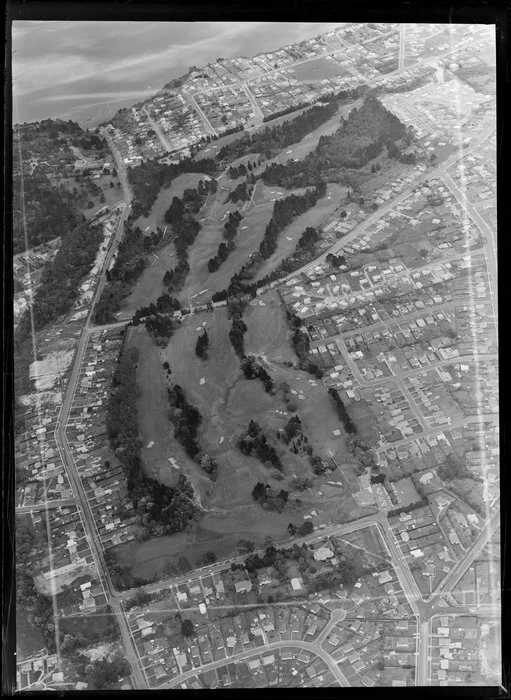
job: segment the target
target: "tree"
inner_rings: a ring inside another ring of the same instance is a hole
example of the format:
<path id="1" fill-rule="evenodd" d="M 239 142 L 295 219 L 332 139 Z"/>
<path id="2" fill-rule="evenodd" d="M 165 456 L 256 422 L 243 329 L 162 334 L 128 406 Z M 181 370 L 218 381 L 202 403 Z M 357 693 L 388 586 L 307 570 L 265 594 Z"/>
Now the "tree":
<path id="1" fill-rule="evenodd" d="M 181 634 L 185 637 L 190 637 L 194 635 L 195 629 L 194 631 L 194 626 L 192 621 L 188 619 L 184 619 L 181 625 Z"/>
<path id="2" fill-rule="evenodd" d="M 185 573 L 191 570 L 193 568 L 192 567 L 189 561 L 185 556 L 181 556 L 178 561 L 178 567 L 181 572 Z"/>
<path id="3" fill-rule="evenodd" d="M 298 531 L 298 532 L 301 536 L 305 536 L 310 534 L 312 533 L 314 529 L 313 524 L 311 520 L 306 520 L 303 524 L 299 526 Z"/>

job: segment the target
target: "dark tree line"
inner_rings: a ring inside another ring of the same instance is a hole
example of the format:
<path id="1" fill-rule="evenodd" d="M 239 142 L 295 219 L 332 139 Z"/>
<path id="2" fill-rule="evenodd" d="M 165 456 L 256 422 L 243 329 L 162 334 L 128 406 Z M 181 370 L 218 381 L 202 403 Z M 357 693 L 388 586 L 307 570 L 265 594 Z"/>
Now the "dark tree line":
<path id="1" fill-rule="evenodd" d="M 369 94 L 360 108 L 353 108 L 346 120 L 342 119 L 340 128 L 331 136 L 321 136 L 315 150 L 299 162 L 290 160 L 285 164 L 272 163 L 261 175 L 263 182 L 268 185 L 279 185 L 290 189 L 317 184 L 318 179 L 326 181 L 339 181 L 342 177 L 342 168 L 359 168 L 380 154 L 386 143 L 399 140 L 407 136 L 406 128 L 397 117 L 387 110 L 373 94 Z"/>
<path id="2" fill-rule="evenodd" d="M 336 389 L 331 386 L 328 390 L 329 395 L 331 396 L 334 401 L 336 408 L 337 413 L 339 418 L 343 425 L 344 429 L 347 433 L 354 434 L 358 433 L 356 426 L 352 420 L 345 406 Z"/>
<path id="3" fill-rule="evenodd" d="M 241 358 L 245 357 L 244 346 L 244 335 L 248 329 L 240 314 L 238 313 L 233 316 L 231 328 L 229 332 L 229 339 L 237 355 Z"/>
<path id="4" fill-rule="evenodd" d="M 230 212 L 227 220 L 224 226 L 224 230 L 223 237 L 226 239 L 227 243 L 221 242 L 216 255 L 208 261 L 208 269 L 210 273 L 215 272 L 235 248 L 234 239 L 236 237 L 239 225 L 243 217 L 237 209 L 236 211 Z"/>
<path id="5" fill-rule="evenodd" d="M 170 408 L 169 417 L 174 425 L 174 437 L 183 447 L 188 455 L 193 459 L 200 451 L 197 429 L 202 419 L 201 415 L 197 408 L 188 403 L 186 396 L 181 386 L 177 385 L 167 389 L 168 393 Z"/>
<path id="6" fill-rule="evenodd" d="M 204 360 L 207 359 L 207 351 L 209 347 L 209 337 L 205 328 L 203 332 L 199 337 L 198 336 L 195 348 L 195 352 L 198 357 Z"/>

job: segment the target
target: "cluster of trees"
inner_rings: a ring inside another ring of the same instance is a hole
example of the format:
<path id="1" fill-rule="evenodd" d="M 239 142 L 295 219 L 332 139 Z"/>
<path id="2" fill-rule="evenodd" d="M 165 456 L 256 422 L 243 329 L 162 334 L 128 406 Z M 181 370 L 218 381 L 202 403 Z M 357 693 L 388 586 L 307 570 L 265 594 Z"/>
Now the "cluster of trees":
<path id="1" fill-rule="evenodd" d="M 210 273 L 215 272 L 235 248 L 234 239 L 237 234 L 239 224 L 243 217 L 237 209 L 236 211 L 229 213 L 228 219 L 224 225 L 224 230 L 223 237 L 226 239 L 227 243 L 224 242 L 220 243 L 216 256 L 215 256 L 208 261 L 208 269 Z"/>
<path id="2" fill-rule="evenodd" d="M 222 242 L 219 245 L 218 250 L 216 255 L 208 260 L 208 271 L 212 273 L 218 270 L 221 265 L 228 257 L 231 252 L 235 249 L 235 245 L 233 241 L 229 241 L 228 243 Z"/>
<path id="3" fill-rule="evenodd" d="M 255 379 L 260 379 L 263 383 L 265 391 L 269 393 L 273 392 L 274 388 L 274 383 L 270 375 L 260 363 L 256 360 L 254 356 L 249 355 L 242 360 L 241 364 L 241 368 L 245 377 L 250 380 Z"/>
<path id="4" fill-rule="evenodd" d="M 190 269 L 186 254 L 184 259 L 179 260 L 178 264 L 171 270 L 167 270 L 163 277 L 163 281 L 168 290 L 173 291 L 179 291 L 183 286 Z"/>
<path id="5" fill-rule="evenodd" d="M 352 420 L 338 392 L 334 387 L 330 387 L 328 390 L 329 395 L 331 396 L 335 404 L 337 413 L 340 420 L 343 425 L 345 431 L 350 434 L 355 434 L 358 432 L 356 426 Z"/>
<path id="6" fill-rule="evenodd" d="M 267 437 L 263 432 L 261 426 L 253 420 L 251 420 L 247 430 L 239 439 L 237 445 L 242 453 L 248 455 L 254 455 L 264 463 L 268 463 L 282 472 L 283 466 L 279 457 L 274 447 L 268 443 Z"/>
<path id="7" fill-rule="evenodd" d="M 28 614 L 28 621 L 41 632 L 46 647 L 50 653 L 54 653 L 56 649 L 54 610 L 51 597 L 40 594 L 36 589 L 33 578 L 28 572 L 32 570 L 31 561 L 36 541 L 36 536 L 32 527 L 21 518 L 17 517 L 15 521 L 16 535 L 16 571 L 15 575 L 16 597 L 17 602 Z"/>
<path id="8" fill-rule="evenodd" d="M 403 513 L 408 513 L 421 507 L 428 505 L 429 501 L 425 496 L 419 501 L 417 501 L 406 506 L 403 506 L 395 509 L 389 510 L 387 514 L 389 518 L 394 517 Z"/>
<path id="9" fill-rule="evenodd" d="M 193 158 L 186 158 L 174 164 L 159 163 L 156 159 L 146 161 L 135 167 L 128 167 L 128 178 L 134 194 L 134 201 L 132 209 L 132 216 L 135 220 L 140 216 L 147 216 L 158 195 L 159 191 L 164 187 L 169 187 L 173 180 L 181 174 L 189 172 L 203 173 L 211 176 L 215 174 L 217 167 L 215 161 L 211 159 L 193 160 Z"/>
<path id="10" fill-rule="evenodd" d="M 303 112 L 291 121 L 287 121 L 246 136 L 223 147 L 218 154 L 219 159 L 233 160 L 251 153 L 262 153 L 267 158 L 271 158 L 285 148 L 300 141 L 305 136 L 316 129 L 334 116 L 338 108 L 337 102 L 332 102 L 325 105 L 319 104 Z M 244 172 L 240 171 L 241 165 L 236 170 L 240 173 L 234 177 L 246 174 L 246 169 L 243 165 Z M 231 167 L 229 171 L 230 177 L 230 171 L 235 169 Z"/>
<path id="11" fill-rule="evenodd" d="M 193 459 L 200 451 L 198 440 L 197 429 L 202 419 L 201 415 L 197 408 L 188 403 L 186 396 L 181 386 L 177 384 L 172 387 L 167 388 L 170 406 L 169 417 L 174 425 L 174 437 L 183 447 L 188 455 Z"/>
<path id="12" fill-rule="evenodd" d="M 253 499 L 265 509 L 280 512 L 282 511 L 288 501 L 289 493 L 283 489 L 280 490 L 273 488 L 269 485 L 262 482 L 258 482 L 252 492 Z"/>
<path id="13" fill-rule="evenodd" d="M 129 222 L 125 222 L 124 234 L 119 244 L 115 262 L 111 270 L 107 272 L 106 277 L 107 282 L 96 307 L 94 320 L 98 325 L 115 321 L 115 313 L 120 309 L 122 301 L 130 292 L 132 288 L 144 270 L 147 264 L 146 254 L 155 248 L 163 233 L 159 229 L 154 233 L 144 236 L 139 226 L 132 228 Z"/>
<path id="14" fill-rule="evenodd" d="M 293 313 L 286 311 L 289 326 L 293 332 L 291 340 L 294 350 L 299 360 L 299 368 L 314 375 L 318 378 L 323 377 L 323 370 L 309 358 L 310 340 L 306 332 L 301 330 L 302 319 Z"/>
<path id="15" fill-rule="evenodd" d="M 106 690 L 118 688 L 120 678 L 128 677 L 131 673 L 131 669 L 127 660 L 119 656 L 115 656 L 108 660 L 104 658 L 95 660 L 86 666 L 86 679 L 89 690 Z"/>
<path id="16" fill-rule="evenodd" d="M 156 313 L 145 318 L 145 327 L 155 344 L 165 348 L 175 329 L 180 323 L 174 320 L 166 314 Z"/>
<path id="17" fill-rule="evenodd" d="M 218 464 L 216 459 L 204 453 L 200 458 L 200 465 L 203 470 L 208 474 L 212 481 L 216 481 L 218 473 Z"/>
<path id="18" fill-rule="evenodd" d="M 379 155 L 387 142 L 399 140 L 406 137 L 406 129 L 396 116 L 389 112 L 373 94 L 368 94 L 360 108 L 353 108 L 346 120 L 342 120 L 340 128 L 332 135 L 320 137 L 317 148 L 304 159 L 297 162 L 290 160 L 285 164 L 272 163 L 261 175 L 264 183 L 268 185 L 279 185 L 290 189 L 316 184 L 319 178 L 326 181 L 339 181 L 342 177 L 342 168 L 360 168 Z"/>
<path id="19" fill-rule="evenodd" d="M 345 256 L 341 255 L 337 255 L 330 253 L 326 256 L 326 260 L 333 268 L 337 269 L 341 266 L 346 264 L 346 260 Z"/>
<path id="20" fill-rule="evenodd" d="M 247 180 L 245 180 L 237 185 L 230 193 L 227 201 L 237 202 L 240 201 L 246 201 L 250 198 L 251 190 Z"/>
<path id="21" fill-rule="evenodd" d="M 470 478 L 474 478 L 474 476 L 461 461 L 451 454 L 446 457 L 445 463 L 441 465 L 437 468 L 437 474 L 442 479 L 451 481 L 457 479 Z"/>
<path id="22" fill-rule="evenodd" d="M 240 177 L 244 177 L 258 165 L 257 161 L 252 162 L 248 161 L 246 165 L 242 163 L 238 166 L 230 166 L 228 170 L 228 175 L 230 179 L 236 179 Z M 241 140 L 225 146 L 219 151 L 218 156 L 219 159 L 222 160 L 229 156 L 226 155 L 230 147 L 237 143 L 241 143 Z"/>
<path id="23" fill-rule="evenodd" d="M 377 465 L 376 466 L 374 455 L 371 447 L 364 442 L 358 435 L 357 433 L 347 435 L 346 446 L 355 458 L 357 463 L 355 469 L 355 473 L 358 475 L 365 473 L 368 468 L 375 469 Z"/>
<path id="24" fill-rule="evenodd" d="M 235 212 L 230 212 L 227 220 L 224 226 L 224 230 L 223 237 L 228 241 L 232 241 L 236 237 L 238 229 L 240 223 L 243 218 L 242 214 L 237 210 L 233 211 Z"/>
<path id="25" fill-rule="evenodd" d="M 307 520 L 298 526 L 296 526 L 292 523 L 289 524 L 287 529 L 290 535 L 293 536 L 297 535 L 300 536 L 306 536 L 312 533 L 314 529 L 313 524 L 311 520 Z"/>
<path id="26" fill-rule="evenodd" d="M 248 330 L 246 325 L 242 318 L 240 312 L 233 315 L 231 328 L 229 332 L 229 339 L 237 355 L 241 358 L 245 357 L 244 346 L 244 335 Z"/>
<path id="27" fill-rule="evenodd" d="M 203 332 L 199 337 L 198 336 L 195 348 L 195 352 L 198 357 L 202 359 L 207 359 L 207 351 L 209 347 L 209 337 L 205 328 Z"/>
<path id="28" fill-rule="evenodd" d="M 281 438 L 285 443 L 285 444 L 289 444 L 295 437 L 302 435 L 303 431 L 301 421 L 298 415 L 293 415 L 289 420 L 285 427 L 282 429 Z"/>
<path id="29" fill-rule="evenodd" d="M 198 517 L 200 512 L 193 502 L 193 489 L 184 475 L 180 475 L 177 486 L 169 487 L 144 475 L 141 454 L 141 443 L 138 432 L 138 422 L 137 399 L 139 391 L 136 380 L 138 357 L 138 351 L 134 348 L 127 350 L 121 350 L 117 368 L 114 373 L 112 391 L 108 402 L 106 424 L 109 440 L 126 473 L 128 494 L 140 522 L 150 535 L 170 534 L 185 529 L 190 522 Z"/>
<path id="30" fill-rule="evenodd" d="M 108 145 L 105 139 L 99 134 L 92 132 L 86 132 L 84 136 L 78 139 L 78 143 L 79 147 L 85 150 L 99 150 L 99 151 L 107 149 Z"/>
<path id="31" fill-rule="evenodd" d="M 181 306 L 179 300 L 166 293 L 157 298 L 156 305 L 153 301 L 147 306 L 140 307 L 135 313 L 133 319 L 135 321 L 139 321 L 143 318 L 160 313 L 171 313 L 175 311 L 180 310 Z"/>
<path id="32" fill-rule="evenodd" d="M 80 285 L 83 279 L 91 271 L 102 237 L 102 231 L 100 226 L 83 223 L 67 233 L 54 259 L 43 271 L 40 284 L 36 292 L 33 303 L 33 314 L 35 329 L 38 330 L 69 311 L 78 297 Z"/>
<path id="33" fill-rule="evenodd" d="M 78 211 L 78 203 L 72 192 L 62 188 L 54 187 L 45 174 L 31 174 L 23 174 L 23 194 L 21 187 L 21 176 L 16 174 L 13 178 L 13 210 L 15 214 L 13 218 L 13 253 L 17 254 L 58 237 L 65 237 L 69 230 L 74 228 L 81 218 Z"/>

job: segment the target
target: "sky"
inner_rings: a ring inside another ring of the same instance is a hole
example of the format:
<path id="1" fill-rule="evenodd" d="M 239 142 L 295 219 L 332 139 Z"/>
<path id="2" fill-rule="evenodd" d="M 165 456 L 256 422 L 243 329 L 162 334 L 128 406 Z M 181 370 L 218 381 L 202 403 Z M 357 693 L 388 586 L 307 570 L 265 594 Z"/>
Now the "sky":
<path id="1" fill-rule="evenodd" d="M 166 22 L 30 21 L 14 21 L 12 30 L 13 112 L 14 123 L 60 117 L 75 118 L 86 108 L 115 103 L 120 107 L 133 103 L 156 92 L 168 81 L 185 73 L 191 65 L 202 66 L 218 57 L 249 56 L 317 35 L 338 25 L 322 23 L 218 22 Z"/>

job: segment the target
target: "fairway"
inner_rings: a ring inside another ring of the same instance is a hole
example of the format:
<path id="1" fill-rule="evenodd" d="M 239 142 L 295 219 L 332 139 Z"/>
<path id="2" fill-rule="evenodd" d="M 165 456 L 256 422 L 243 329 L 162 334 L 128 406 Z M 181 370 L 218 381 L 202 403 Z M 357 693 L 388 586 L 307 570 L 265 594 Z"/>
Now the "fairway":
<path id="1" fill-rule="evenodd" d="M 277 243 L 277 250 L 262 264 L 254 278 L 256 280 L 263 278 L 278 266 L 281 261 L 293 253 L 300 237 L 307 227 L 313 227 L 319 230 L 328 217 L 340 206 L 346 195 L 346 187 L 330 183 L 327 187 L 327 195 L 318 201 L 316 205 L 295 219 L 284 229 L 278 234 Z"/>
<path id="2" fill-rule="evenodd" d="M 332 135 L 340 127 L 340 120 L 341 116 L 346 118 L 354 107 L 360 107 L 363 101 L 360 99 L 353 102 L 347 103 L 340 106 L 336 114 L 323 124 L 313 131 L 308 134 L 300 141 L 285 148 L 274 158 L 267 162 L 286 163 L 289 159 L 302 160 L 317 147 L 320 136 Z"/>
<path id="3" fill-rule="evenodd" d="M 152 254 L 148 256 L 148 264 L 132 291 L 123 302 L 121 312 L 122 316 L 132 316 L 137 309 L 156 301 L 157 298 L 166 291 L 163 282 L 163 278 L 166 271 L 173 268 L 176 264 L 175 248 L 173 243 L 169 243 L 156 254 Z"/>
<path id="4" fill-rule="evenodd" d="M 262 198 L 262 202 L 245 213 L 239 225 L 237 234 L 234 240 L 236 247 L 215 273 L 209 273 L 207 266 L 208 260 L 216 255 L 220 242 L 225 241 L 223 235 L 226 212 L 242 211 L 243 202 L 223 204 L 228 192 L 219 189 L 216 198 L 204 213 L 209 218 L 201 223 L 202 228 L 194 243 L 189 250 L 190 271 L 186 283 L 186 291 L 181 293 L 180 297 L 183 301 L 189 298 L 193 301 L 193 296 L 205 289 L 209 290 L 205 298 L 211 298 L 212 293 L 227 288 L 231 278 L 247 261 L 252 252 L 257 251 L 273 211 L 274 202 L 269 198 Z M 256 196 L 261 188 L 266 189 L 262 183 L 258 182 L 255 191 Z M 230 184 L 231 181 L 223 179 L 219 182 Z"/>
<path id="5" fill-rule="evenodd" d="M 171 456 L 180 465 L 194 485 L 201 491 L 208 486 L 206 477 L 198 465 L 189 458 L 179 444 L 173 438 L 173 426 L 167 417 L 169 405 L 160 351 L 155 345 L 143 326 L 128 329 L 127 347 L 136 347 L 139 351 L 139 360 L 137 374 L 137 383 L 141 394 L 137 402 L 140 438 L 143 445 L 141 453 L 147 475 L 169 485 L 173 484 L 181 470 L 174 469 L 168 460 Z M 151 448 L 146 447 L 152 442 L 154 443 Z"/>
<path id="6" fill-rule="evenodd" d="M 161 189 L 147 217 L 139 217 L 134 224 L 140 227 L 143 233 L 147 233 L 150 231 L 155 231 L 158 226 L 163 229 L 167 226 L 163 217 L 170 206 L 174 197 L 181 198 L 185 189 L 196 189 L 200 180 L 209 179 L 202 173 L 183 173 L 174 179 L 169 187 Z"/>

